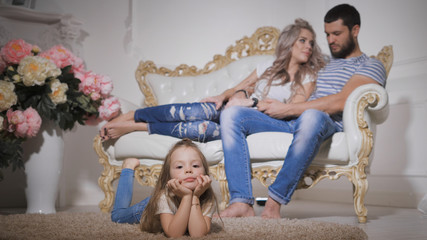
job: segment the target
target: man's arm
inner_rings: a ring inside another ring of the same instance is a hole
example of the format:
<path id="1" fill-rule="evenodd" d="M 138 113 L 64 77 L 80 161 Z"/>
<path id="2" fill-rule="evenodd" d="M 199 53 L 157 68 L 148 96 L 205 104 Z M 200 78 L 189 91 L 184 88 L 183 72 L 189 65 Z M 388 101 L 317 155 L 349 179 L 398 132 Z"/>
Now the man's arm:
<path id="1" fill-rule="evenodd" d="M 353 90 L 362 85 L 372 83 L 379 84 L 378 82 L 369 77 L 362 75 L 354 75 L 346 84 L 341 91 L 341 92 L 314 100 L 300 103 L 290 104 L 286 104 L 277 102 L 265 101 L 261 101 L 258 105 L 258 110 L 261 111 L 270 116 L 277 119 L 282 119 L 287 117 L 296 116 L 300 116 L 305 110 L 310 109 L 316 109 L 325 112 L 329 114 L 333 114 L 341 112 L 344 110 L 345 103 L 348 97 L 352 92 Z"/>
<path id="2" fill-rule="evenodd" d="M 250 96 L 253 91 L 253 89 L 258 78 L 256 71 L 255 69 L 252 73 L 238 84 L 232 88 L 225 90 L 224 92 L 217 96 L 209 97 L 202 99 L 201 102 L 212 102 L 216 104 L 217 109 L 218 109 L 222 106 L 223 102 L 232 98 L 233 97 L 237 97 L 244 98 L 246 97 L 244 92 L 240 92 L 236 94 L 235 94 L 237 90 L 246 90 L 249 96 Z"/>

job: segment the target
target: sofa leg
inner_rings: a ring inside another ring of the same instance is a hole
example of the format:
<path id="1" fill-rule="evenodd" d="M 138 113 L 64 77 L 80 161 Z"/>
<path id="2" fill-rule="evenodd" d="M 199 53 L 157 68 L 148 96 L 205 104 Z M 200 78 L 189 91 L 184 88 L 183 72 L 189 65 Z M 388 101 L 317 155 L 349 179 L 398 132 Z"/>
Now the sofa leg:
<path id="1" fill-rule="evenodd" d="M 227 206 L 229 202 L 230 196 L 229 198 L 228 184 L 226 179 L 224 178 L 219 180 L 219 184 L 221 193 L 221 201 L 219 205 L 219 209 L 220 211 L 224 210 Z"/>
<path id="2" fill-rule="evenodd" d="M 367 210 L 364 203 L 366 192 L 367 194 L 368 186 L 368 182 L 363 169 L 361 172 L 355 173 L 359 176 L 357 177 L 353 176 L 352 180 L 353 186 L 353 187 L 354 209 L 358 218 L 359 223 L 366 223 L 367 219 Z"/>
<path id="3" fill-rule="evenodd" d="M 112 185 L 113 180 L 114 182 L 114 168 L 110 166 L 111 167 L 105 167 L 104 165 L 104 170 L 98 180 L 98 184 L 103 191 L 105 196 L 104 200 L 100 201 L 99 206 L 102 212 L 109 212 L 113 204 L 115 194 Z"/>
<path id="4" fill-rule="evenodd" d="M 221 200 L 219 204 L 219 209 L 220 211 L 224 210 L 227 206 L 229 202 L 230 197 L 229 196 L 228 184 L 225 173 L 225 169 L 224 164 L 221 163 L 211 168 L 211 171 L 218 182 L 219 184 L 221 196 Z"/>

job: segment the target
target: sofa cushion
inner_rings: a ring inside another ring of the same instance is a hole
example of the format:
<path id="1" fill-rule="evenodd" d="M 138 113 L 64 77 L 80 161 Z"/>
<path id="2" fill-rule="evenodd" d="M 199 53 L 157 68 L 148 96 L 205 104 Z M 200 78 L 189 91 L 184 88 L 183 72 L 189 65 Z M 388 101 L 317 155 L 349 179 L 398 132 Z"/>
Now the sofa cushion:
<path id="1" fill-rule="evenodd" d="M 181 139 L 168 136 L 155 134 L 149 135 L 148 132 L 141 131 L 137 132 L 133 132 L 125 135 L 116 140 L 114 144 L 115 148 L 110 150 L 115 152 L 109 152 L 118 160 L 123 160 L 130 157 L 135 157 L 139 159 L 150 159 L 163 161 L 170 148 Z M 221 141 L 217 140 L 206 143 L 195 142 L 205 156 L 210 166 L 216 164 L 223 160 L 223 155 Z M 114 161 L 109 163 L 115 165 L 121 165 L 121 161 Z M 106 151 L 109 151 L 108 146 Z"/>
<path id="2" fill-rule="evenodd" d="M 106 146 L 107 151 L 118 160 L 122 160 L 129 157 L 135 157 L 139 159 L 149 159 L 163 161 L 169 150 L 179 139 L 173 137 L 154 134 L 150 135 L 146 132 L 133 132 L 123 136 L 115 141 L 115 149 L 110 149 Z M 276 132 L 264 132 L 250 135 L 247 139 L 251 157 L 251 163 L 257 163 L 278 160 L 283 160 L 292 141 L 292 134 Z M 348 164 L 349 156 L 345 133 L 341 132 L 335 134 L 321 145 L 319 152 L 313 162 L 313 164 L 330 164 L 337 165 Z M 221 140 L 204 143 L 195 142 L 199 147 L 207 159 L 209 165 L 213 165 L 223 161 L 223 154 Z M 121 161 L 109 161 L 113 165 L 121 165 Z"/>

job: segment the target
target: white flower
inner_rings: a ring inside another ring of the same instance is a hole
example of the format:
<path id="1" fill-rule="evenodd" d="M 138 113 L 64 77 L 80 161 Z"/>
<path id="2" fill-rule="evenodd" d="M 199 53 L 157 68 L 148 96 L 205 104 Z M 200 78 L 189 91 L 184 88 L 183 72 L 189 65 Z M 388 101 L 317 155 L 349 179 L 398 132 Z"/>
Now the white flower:
<path id="1" fill-rule="evenodd" d="M 68 85 L 65 83 L 61 83 L 58 79 L 54 79 L 49 84 L 52 91 L 52 92 L 48 94 L 53 103 L 57 104 L 61 104 L 66 102 L 67 100 L 66 92 L 68 89 Z"/>
<path id="2" fill-rule="evenodd" d="M 23 82 L 25 86 L 32 86 L 37 85 L 41 86 L 45 84 L 46 79 L 50 77 L 56 78 L 61 74 L 61 70 L 51 61 L 42 57 L 34 56 L 27 56 L 21 60 L 19 65 L 17 71 L 22 77 Z"/>
<path id="3" fill-rule="evenodd" d="M 17 96 L 15 92 L 14 93 L 15 86 L 13 83 L 1 80 L 0 81 L 0 112 L 4 111 L 8 109 L 17 103 Z"/>
<path id="4" fill-rule="evenodd" d="M 4 128 L 4 119 L 1 115 L 0 118 L 0 133 Z"/>

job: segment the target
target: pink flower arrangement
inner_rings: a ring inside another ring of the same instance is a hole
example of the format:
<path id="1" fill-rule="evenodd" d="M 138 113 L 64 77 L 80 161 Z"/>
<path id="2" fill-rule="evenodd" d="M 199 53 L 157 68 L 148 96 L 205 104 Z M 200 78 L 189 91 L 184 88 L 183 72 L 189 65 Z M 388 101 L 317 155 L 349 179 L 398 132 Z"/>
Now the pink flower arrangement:
<path id="1" fill-rule="evenodd" d="M 0 166 L 8 166 L 10 162 L 18 162 L 17 166 L 23 165 L 21 160 L 22 150 L 19 146 L 25 139 L 36 136 L 39 132 L 42 120 L 50 120 L 56 123 L 61 129 L 66 130 L 72 129 L 76 123 L 85 124 L 98 122 L 102 120 L 109 120 L 118 115 L 120 111 L 120 104 L 117 98 L 112 96 L 113 84 L 111 79 L 107 76 L 85 70 L 83 60 L 61 45 L 57 45 L 44 52 L 38 47 L 28 43 L 21 39 L 16 39 L 5 44 L 0 50 L 0 146 L 9 150 L 0 152 Z"/>

